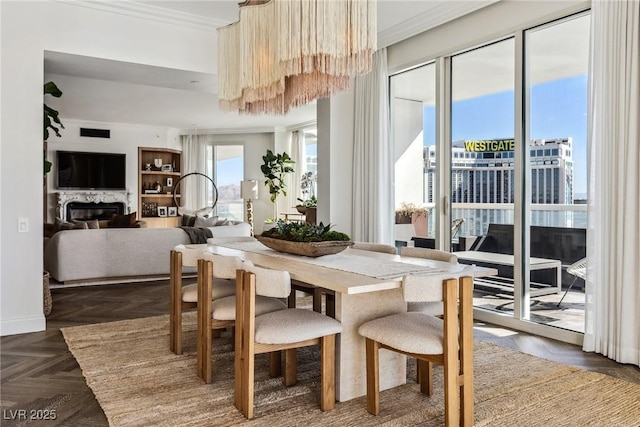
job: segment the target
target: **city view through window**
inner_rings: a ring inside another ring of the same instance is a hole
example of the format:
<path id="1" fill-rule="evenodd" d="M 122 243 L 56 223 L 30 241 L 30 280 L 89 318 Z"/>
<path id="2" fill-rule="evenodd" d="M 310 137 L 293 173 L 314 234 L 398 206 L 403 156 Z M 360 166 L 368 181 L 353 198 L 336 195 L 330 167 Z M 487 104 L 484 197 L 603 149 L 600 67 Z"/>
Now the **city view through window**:
<path id="1" fill-rule="evenodd" d="M 450 164 L 446 167 L 450 180 L 450 219 L 460 225 L 452 242 L 453 250 L 468 249 L 457 245 L 459 237 L 486 236 L 491 224 L 510 226 L 509 244 L 513 247 L 514 204 L 518 195 L 528 197 L 531 232 L 531 256 L 555 259 L 562 264 L 561 287 L 557 287 L 557 278 L 531 269 L 530 288 L 524 310 L 522 319 L 549 324 L 581 332 L 584 328 L 583 315 L 584 293 L 575 298 L 568 295 L 559 307 L 558 301 L 574 278 L 565 269 L 586 251 L 584 236 L 587 226 L 587 107 L 589 15 L 582 15 L 524 31 L 524 77 L 522 82 L 515 82 L 516 46 L 513 37 L 452 56 L 450 87 L 451 100 L 450 143 Z M 426 209 L 427 214 L 427 236 L 435 239 L 435 219 L 443 198 L 438 192 L 436 167 L 443 157 L 437 152 L 435 63 L 431 63 L 390 77 L 391 96 L 392 136 L 396 155 L 395 198 L 397 210 L 407 203 Z M 518 147 L 514 138 L 516 126 L 516 85 L 520 85 L 525 104 L 523 122 L 529 140 Z M 513 290 L 510 297 L 491 300 L 478 298 L 474 305 L 504 313 L 513 313 Z M 576 237 L 566 238 L 566 229 L 579 236 L 579 247 L 558 249 L 565 259 L 551 252 L 540 253 L 538 238 L 548 240 L 548 246 L 554 245 L 554 239 L 576 245 Z M 571 318 L 558 325 L 551 310 L 540 312 L 535 309 L 549 305 Z M 516 170 L 523 170 L 527 191 L 516 191 Z M 509 283 L 496 285 L 495 289 L 513 288 L 513 271 L 503 273 Z M 396 239 L 407 240 L 402 234 L 402 225 L 396 225 Z M 516 164 L 528 149 L 527 163 Z M 550 237 L 543 233 L 559 234 Z M 578 313 L 572 317 L 574 307 Z"/>

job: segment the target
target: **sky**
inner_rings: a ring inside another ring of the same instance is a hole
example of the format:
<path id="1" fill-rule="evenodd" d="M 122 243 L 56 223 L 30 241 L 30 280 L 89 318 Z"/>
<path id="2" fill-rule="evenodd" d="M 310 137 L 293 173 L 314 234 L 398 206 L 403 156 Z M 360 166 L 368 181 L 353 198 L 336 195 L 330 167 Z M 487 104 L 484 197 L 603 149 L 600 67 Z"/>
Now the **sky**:
<path id="1" fill-rule="evenodd" d="M 530 133 L 532 139 L 554 139 L 568 137 L 573 137 L 574 185 L 574 192 L 577 196 L 586 192 L 587 170 L 586 166 L 587 156 L 586 146 L 587 136 L 587 75 L 572 77 L 538 84 L 531 87 L 531 126 Z M 452 140 L 514 138 L 514 91 L 507 91 L 456 102 L 452 106 Z M 423 116 L 424 146 L 435 145 L 435 110 L 433 106 L 425 106 Z"/>

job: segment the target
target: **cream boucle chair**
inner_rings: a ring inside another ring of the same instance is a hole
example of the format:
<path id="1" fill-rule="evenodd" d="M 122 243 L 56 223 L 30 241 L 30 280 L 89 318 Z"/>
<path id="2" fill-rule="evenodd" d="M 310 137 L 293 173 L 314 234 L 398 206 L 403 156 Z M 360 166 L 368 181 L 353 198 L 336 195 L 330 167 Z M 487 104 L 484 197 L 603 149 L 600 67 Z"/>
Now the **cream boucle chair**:
<path id="1" fill-rule="evenodd" d="M 291 291 L 291 283 L 289 273 L 285 271 L 271 270 L 250 265 L 246 270 L 238 270 L 237 275 L 237 295 L 235 349 L 235 382 L 234 405 L 250 420 L 254 415 L 254 359 L 256 354 L 285 351 L 285 364 L 284 383 L 287 387 L 297 382 L 296 348 L 320 344 L 321 372 L 320 408 L 324 411 L 333 409 L 335 405 L 335 337 L 343 328 L 338 321 L 315 311 L 292 308 L 260 315 L 254 305 L 261 294 L 264 297 L 287 298 Z"/>
<path id="2" fill-rule="evenodd" d="M 449 252 L 433 249 L 417 247 L 402 247 L 400 250 L 400 255 L 404 256 L 420 258 L 446 262 L 454 264 L 458 262 L 458 259 L 456 255 Z M 443 316 L 444 311 L 442 302 L 438 301 L 439 302 L 408 302 L 408 311 L 413 312 L 419 312 L 435 316 Z"/>
<path id="3" fill-rule="evenodd" d="M 212 331 L 218 331 L 228 327 L 233 328 L 236 324 L 236 295 L 231 295 L 213 300 L 204 298 L 201 296 L 211 294 L 215 285 L 213 277 L 235 275 L 237 270 L 254 265 L 249 261 L 244 261 L 238 257 L 224 256 L 210 253 L 206 253 L 201 256 L 198 262 L 198 300 L 203 302 L 198 305 L 197 363 L 197 375 L 207 383 L 212 383 L 212 350 L 213 340 Z M 286 309 L 284 302 L 276 298 L 258 297 L 255 306 L 256 313 L 261 314 Z M 272 377 L 280 374 L 280 353 L 272 355 L 270 370 Z M 233 286 L 237 287 L 234 279 Z"/>
<path id="4" fill-rule="evenodd" d="M 444 320 L 418 312 L 400 313 L 369 321 L 360 326 L 358 331 L 366 340 L 367 390 L 367 411 L 378 416 L 380 409 L 379 380 L 379 349 L 390 350 L 416 358 L 420 367 L 420 391 L 429 396 L 433 393 L 432 370 L 432 363 L 444 365 L 445 426 L 473 426 L 473 281 L 472 277 L 463 277 L 459 279 L 448 279 L 443 275 L 422 276 L 418 275 L 409 275 L 403 279 L 403 293 L 406 301 L 417 301 L 440 300 L 444 301 Z"/>
<path id="5" fill-rule="evenodd" d="M 352 249 L 356 249 L 376 252 L 393 254 L 397 254 L 397 249 L 393 246 L 385 244 L 378 243 L 360 242 L 355 242 L 353 246 L 351 246 Z"/>
<path id="6" fill-rule="evenodd" d="M 185 285 L 182 278 L 182 271 L 183 267 L 197 267 L 198 260 L 207 251 L 201 247 L 187 247 L 184 245 L 179 245 L 174 247 L 170 254 L 170 350 L 176 354 L 182 354 L 182 315 L 185 310 L 191 309 L 197 307 L 198 298 L 197 283 L 193 283 Z M 235 294 L 235 269 L 232 273 L 225 276 L 218 275 L 214 280 L 214 285 L 212 286 L 211 299 L 215 299 L 224 297 Z"/>

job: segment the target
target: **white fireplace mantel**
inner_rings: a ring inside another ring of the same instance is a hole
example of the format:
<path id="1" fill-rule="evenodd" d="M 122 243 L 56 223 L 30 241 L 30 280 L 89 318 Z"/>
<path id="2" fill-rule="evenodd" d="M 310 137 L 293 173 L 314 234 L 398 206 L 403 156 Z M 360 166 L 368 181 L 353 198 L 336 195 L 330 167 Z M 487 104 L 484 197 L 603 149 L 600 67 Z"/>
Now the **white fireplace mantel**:
<path id="1" fill-rule="evenodd" d="M 67 205 L 72 202 L 87 203 L 123 203 L 125 211 L 128 215 L 130 213 L 131 205 L 131 192 L 127 191 L 64 191 L 62 192 L 57 192 L 57 205 L 58 217 L 66 221 Z"/>

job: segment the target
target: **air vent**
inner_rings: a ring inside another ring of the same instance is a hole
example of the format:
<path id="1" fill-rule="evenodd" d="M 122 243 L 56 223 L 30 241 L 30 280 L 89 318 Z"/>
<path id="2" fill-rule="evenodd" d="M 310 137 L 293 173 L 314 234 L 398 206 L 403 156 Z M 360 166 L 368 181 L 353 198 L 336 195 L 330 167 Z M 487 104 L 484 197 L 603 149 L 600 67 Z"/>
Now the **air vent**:
<path id="1" fill-rule="evenodd" d="M 80 136 L 84 137 L 103 138 L 110 138 L 110 130 L 106 129 L 98 129 L 84 128 L 80 128 Z"/>

